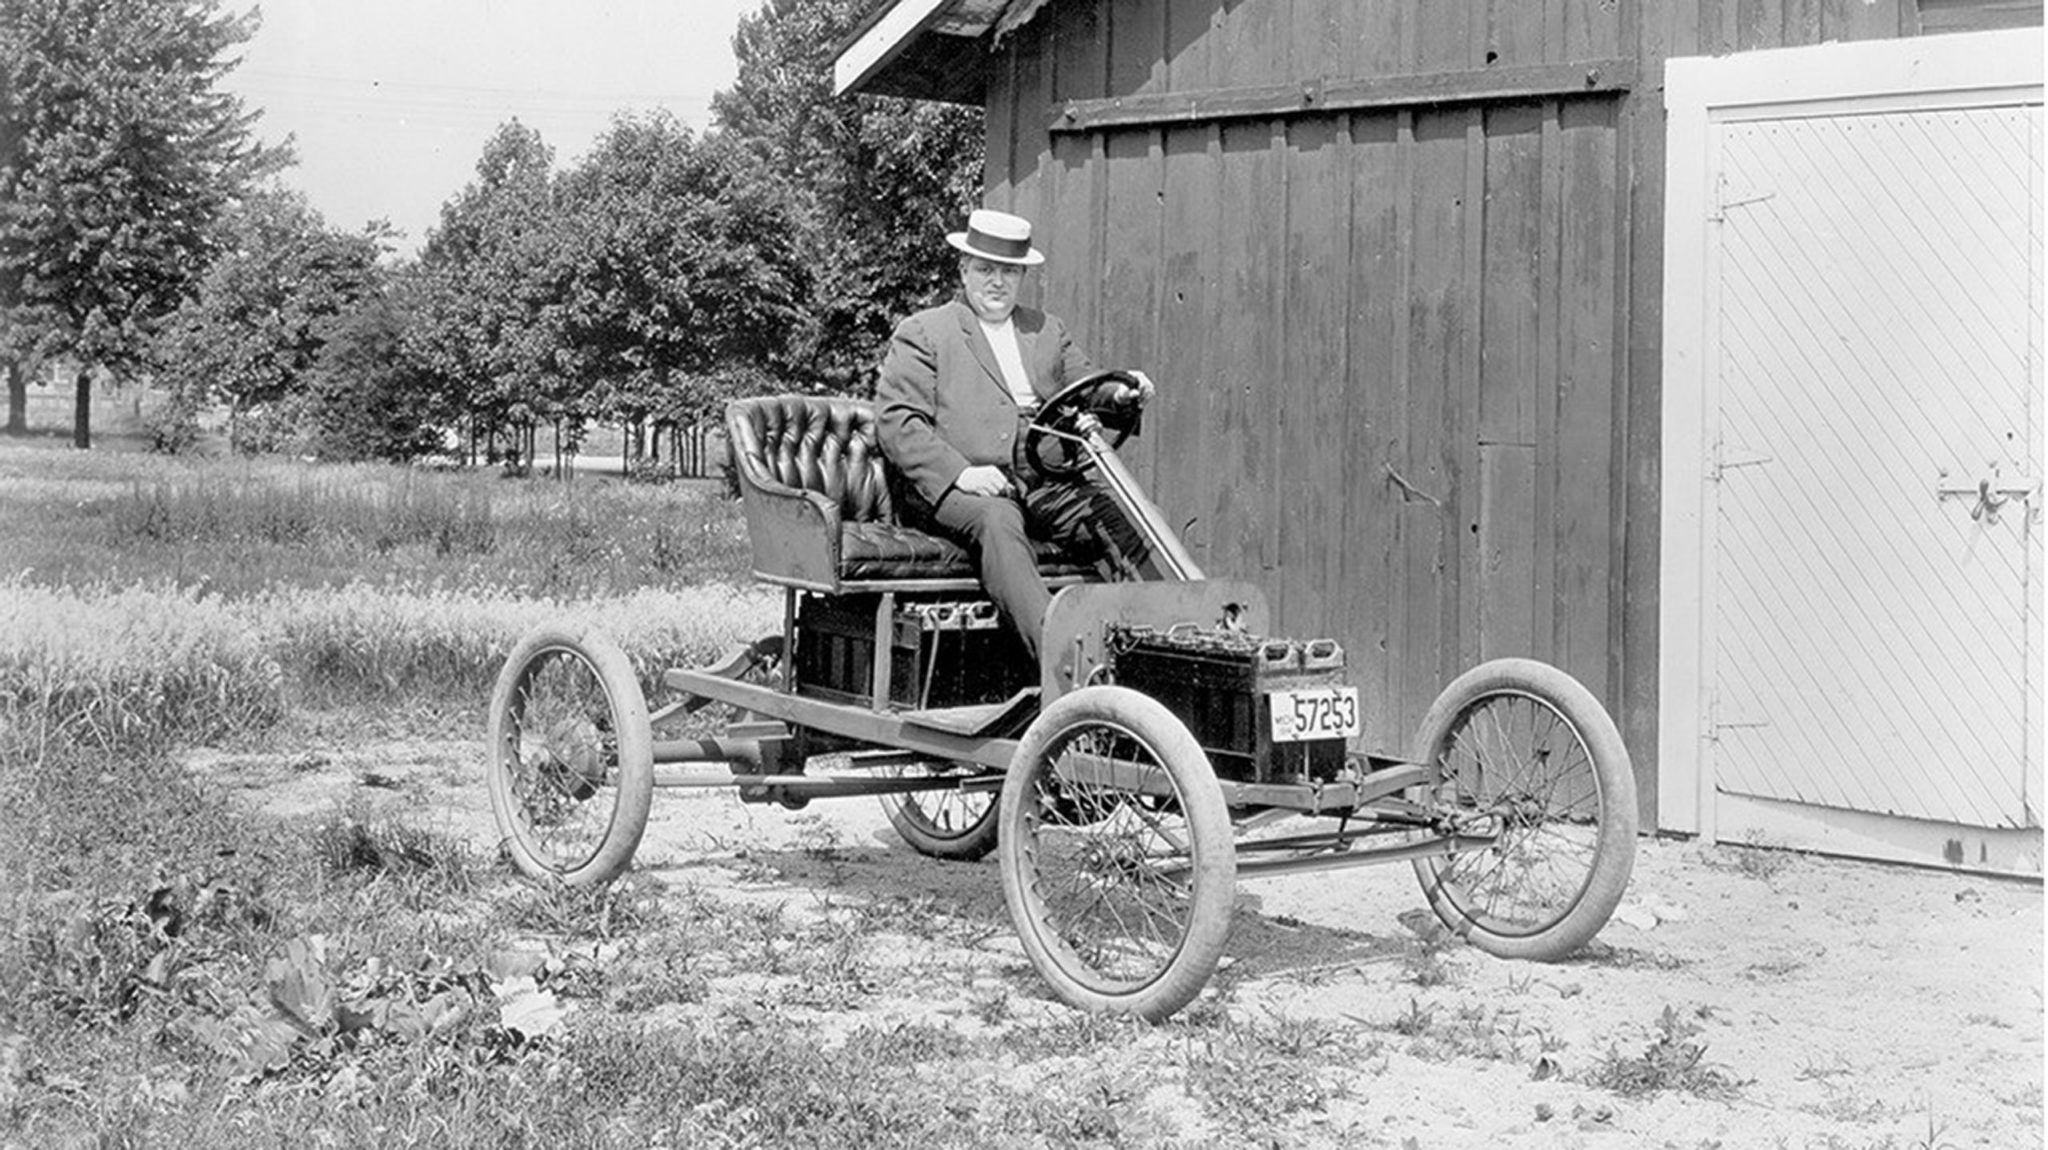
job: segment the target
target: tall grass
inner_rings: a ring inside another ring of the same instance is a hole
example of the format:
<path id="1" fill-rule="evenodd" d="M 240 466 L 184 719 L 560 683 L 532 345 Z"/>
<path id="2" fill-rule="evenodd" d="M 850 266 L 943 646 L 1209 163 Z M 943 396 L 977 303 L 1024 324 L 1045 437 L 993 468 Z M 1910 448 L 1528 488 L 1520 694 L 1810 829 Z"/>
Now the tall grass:
<path id="1" fill-rule="evenodd" d="M 540 597 L 614 596 L 645 586 L 746 582 L 747 544 L 738 512 L 714 482 L 640 486 L 588 475 L 571 482 L 502 479 L 487 473 L 446 473 L 383 465 L 318 466 L 279 460 L 188 462 L 129 456 L 98 459 L 0 444 L 0 572 L 24 573 L 35 583 L 63 586 L 107 581 L 202 586 L 231 597 L 255 595 L 280 587 L 339 586 L 354 582 L 498 589 Z"/>
<path id="2" fill-rule="evenodd" d="M 109 747 L 165 740 L 213 741 L 270 726 L 294 703 L 407 702 L 470 709 L 485 699 L 499 663 L 523 633 L 546 619 L 596 625 L 619 641 L 647 680 L 668 664 L 703 661 L 780 623 L 772 598 L 746 583 L 746 540 L 737 510 L 714 484 L 642 486 L 585 476 L 567 484 L 374 465 L 316 466 L 281 460 L 193 461 L 55 452 L 0 444 L 0 725 Z"/>
<path id="3" fill-rule="evenodd" d="M 342 588 L 272 594 L 254 603 L 253 619 L 290 678 L 309 692 L 373 699 L 429 690 L 481 700 L 504 658 L 525 632 L 548 620 L 601 631 L 619 643 L 647 686 L 668 666 L 702 662 L 780 627 L 780 599 L 756 589 L 714 585 L 697 588 L 644 588 L 621 595 L 578 601 L 537 600 L 508 591 L 394 590 L 357 584 Z"/>
<path id="4" fill-rule="evenodd" d="M 20 737 L 112 746 L 151 742 L 175 736 L 204 741 L 268 725 L 281 716 L 285 702 L 283 672 L 259 633 L 221 601 L 172 587 L 102 587 L 89 594 L 33 586 L 17 577 L 0 584 L 0 724 Z"/>
<path id="5" fill-rule="evenodd" d="M 503 658 L 528 630 L 550 619 L 601 630 L 621 644 L 648 687 L 666 666 L 703 662 L 780 626 L 779 600 L 758 590 L 717 585 L 700 588 L 650 588 L 581 602 L 535 599 L 504 590 L 410 589 L 353 584 L 337 588 L 281 588 L 238 601 L 170 585 L 48 588 L 16 576 L 0 581 L 0 723 L 16 732 L 110 747 L 164 741 L 210 741 L 270 726 L 294 703 L 425 702 L 446 709 L 473 708 L 485 699 Z"/>

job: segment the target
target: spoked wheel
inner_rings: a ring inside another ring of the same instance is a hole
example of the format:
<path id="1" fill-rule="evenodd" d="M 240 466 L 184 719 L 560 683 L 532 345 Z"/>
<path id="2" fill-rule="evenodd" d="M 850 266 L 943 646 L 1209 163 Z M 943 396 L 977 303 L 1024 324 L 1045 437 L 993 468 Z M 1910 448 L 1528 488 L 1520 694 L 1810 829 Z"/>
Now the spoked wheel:
<path id="1" fill-rule="evenodd" d="M 998 835 L 998 795 L 992 790 L 935 790 L 882 796 L 881 804 L 894 830 L 915 850 L 929 857 L 955 861 L 973 861 L 984 857 L 994 849 Z M 954 764 L 916 763 L 895 770 L 898 776 L 937 775 L 978 769 Z"/>
<path id="2" fill-rule="evenodd" d="M 1210 764 L 1188 729 L 1157 701 L 1126 688 L 1094 685 L 1060 697 L 1029 727 L 1014 756 L 1002 788 L 998 843 L 1006 899 L 1028 956 L 1062 999 L 1084 1010 L 1133 1014 L 1156 1022 L 1196 998 L 1213 972 L 1230 932 L 1236 868 L 1229 818 Z"/>
<path id="3" fill-rule="evenodd" d="M 1453 856 L 1418 860 L 1414 865 L 1432 909 L 1450 930 L 1500 957 L 1554 960 L 1576 951 L 1603 927 L 1621 898 L 1632 870 L 1637 829 L 1636 790 L 1629 757 L 1610 716 L 1586 688 L 1557 668 L 1526 659 L 1501 659 L 1482 664 L 1459 677 L 1437 698 L 1418 733 L 1417 761 L 1435 768 L 1435 781 L 1427 798 L 1441 818 L 1468 832 L 1495 836 L 1491 846 Z"/>
<path id="4" fill-rule="evenodd" d="M 606 638 L 547 626 L 529 635 L 515 648 L 498 677 L 489 712 L 489 794 L 503 844 L 519 869 L 531 876 L 575 886 L 607 882 L 627 867 L 645 828 L 652 790 L 652 739 L 645 699 L 625 655 Z"/>

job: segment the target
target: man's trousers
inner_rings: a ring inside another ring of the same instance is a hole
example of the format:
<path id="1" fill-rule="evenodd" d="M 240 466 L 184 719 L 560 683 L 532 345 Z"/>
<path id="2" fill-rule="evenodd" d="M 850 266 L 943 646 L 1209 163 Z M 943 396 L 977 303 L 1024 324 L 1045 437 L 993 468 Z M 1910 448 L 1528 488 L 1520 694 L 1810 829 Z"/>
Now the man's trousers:
<path id="1" fill-rule="evenodd" d="M 1108 579 L 1141 579 L 1149 565 L 1149 551 L 1106 490 L 1091 475 L 1069 480 L 1039 480 L 1019 496 L 977 496 L 955 489 L 948 492 L 931 518 L 938 532 L 963 545 L 975 559 L 983 587 L 1036 657 L 1043 618 L 1052 597 L 1037 565 L 1033 540 L 1055 543 L 1073 559 L 1096 562 Z"/>

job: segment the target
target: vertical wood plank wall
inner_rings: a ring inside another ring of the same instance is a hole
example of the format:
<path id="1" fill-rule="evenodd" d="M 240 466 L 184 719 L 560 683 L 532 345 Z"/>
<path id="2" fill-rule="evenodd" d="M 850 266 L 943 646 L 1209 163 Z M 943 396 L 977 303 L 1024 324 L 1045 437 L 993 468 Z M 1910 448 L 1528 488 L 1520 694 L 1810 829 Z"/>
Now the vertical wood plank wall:
<path id="1" fill-rule="evenodd" d="M 1645 784 L 1654 784 L 1662 155 L 1661 71 L 1665 57 L 1918 32 L 1914 0 L 1450 0 L 1058 0 L 1001 47 L 991 70 L 986 201 L 1033 218 L 1048 252 L 1038 301 L 1074 323 L 1100 363 L 1148 369 L 1167 391 L 1131 452 L 1137 469 L 1209 571 L 1265 584 L 1281 631 L 1338 637 L 1373 699 L 1375 741 L 1403 749 L 1428 703 L 1449 678 L 1487 656 L 1525 653 L 1561 665 L 1599 694 L 1621 722 Z M 1053 109 L 1070 100 L 1618 58 L 1640 61 L 1630 93 L 1323 113 L 1052 133 Z"/>

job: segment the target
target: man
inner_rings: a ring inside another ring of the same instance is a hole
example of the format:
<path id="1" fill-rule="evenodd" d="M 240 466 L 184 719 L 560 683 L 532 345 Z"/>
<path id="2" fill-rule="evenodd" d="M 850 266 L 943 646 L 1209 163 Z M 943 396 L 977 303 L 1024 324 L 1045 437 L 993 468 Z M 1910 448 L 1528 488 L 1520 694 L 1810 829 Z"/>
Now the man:
<path id="1" fill-rule="evenodd" d="M 1120 576 L 1133 577 L 1148 557 L 1143 544 L 1105 491 L 1088 477 L 1062 480 L 1041 476 L 1017 458 L 1025 426 L 1039 403 L 1093 369 L 1058 318 L 1017 304 L 1025 272 L 1045 259 L 1031 244 L 1030 222 L 1006 213 L 979 209 L 970 214 L 965 231 L 947 234 L 947 242 L 960 252 L 961 298 L 910 316 L 895 329 L 877 388 L 879 445 L 907 483 L 903 508 L 912 524 L 956 540 L 974 556 L 984 588 L 1036 656 L 1040 627 L 1051 596 L 1038 569 L 1031 540 L 1049 541 L 1105 562 Z M 1140 407 L 1154 394 L 1151 382 L 1135 371 L 1140 385 L 1108 399 Z"/>

